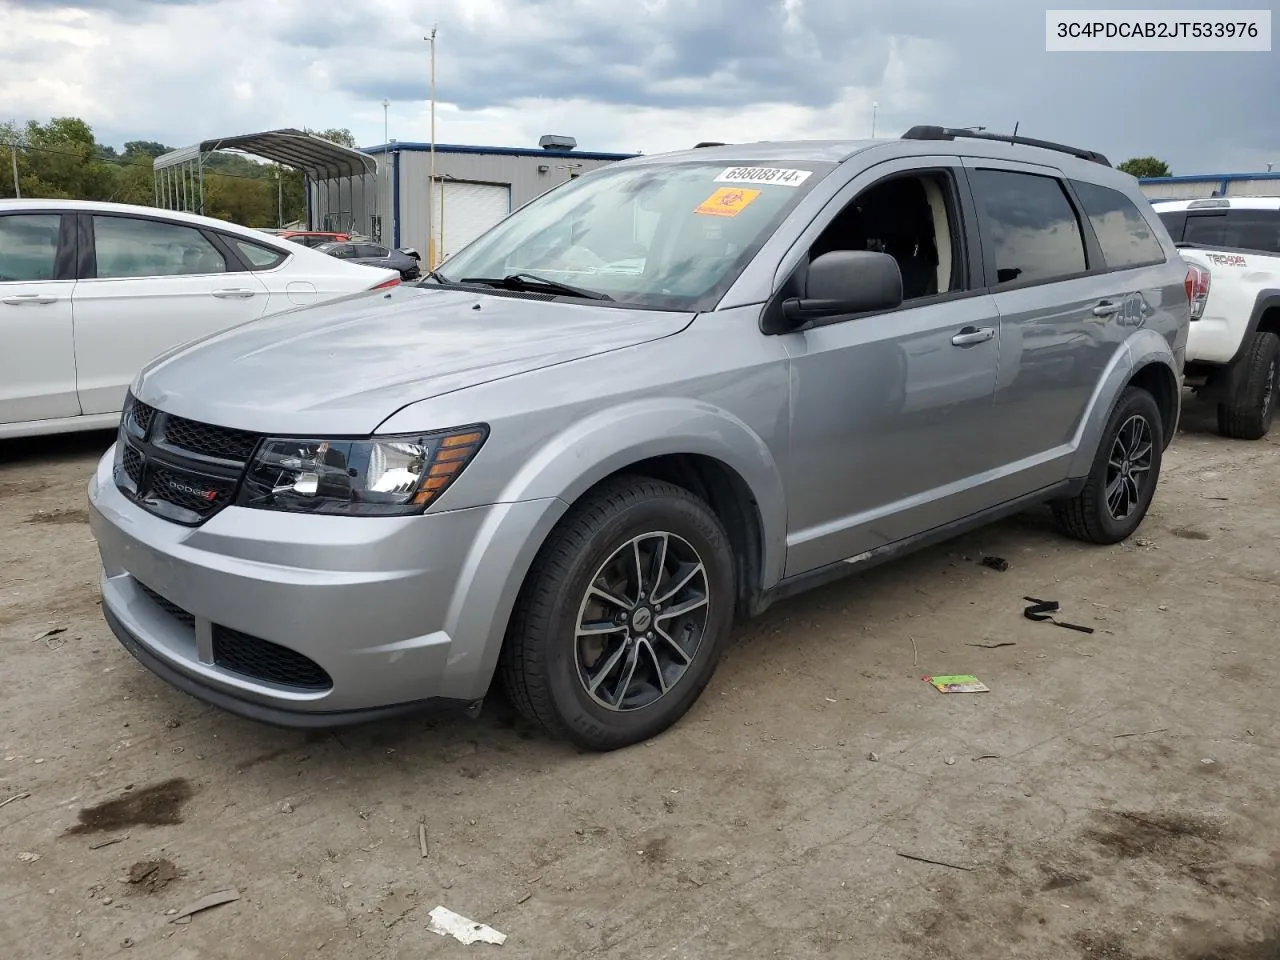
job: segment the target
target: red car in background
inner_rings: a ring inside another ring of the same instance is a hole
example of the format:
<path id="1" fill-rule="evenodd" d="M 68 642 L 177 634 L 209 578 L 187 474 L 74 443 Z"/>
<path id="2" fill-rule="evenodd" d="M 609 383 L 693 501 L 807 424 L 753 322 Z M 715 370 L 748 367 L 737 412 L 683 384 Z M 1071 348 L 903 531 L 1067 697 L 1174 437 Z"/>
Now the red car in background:
<path id="1" fill-rule="evenodd" d="M 338 242 L 348 242 L 351 238 L 351 234 L 339 232 L 305 231 L 292 231 L 286 230 L 277 234 L 280 238 L 285 239 L 310 247 L 315 247 L 323 243 Z"/>

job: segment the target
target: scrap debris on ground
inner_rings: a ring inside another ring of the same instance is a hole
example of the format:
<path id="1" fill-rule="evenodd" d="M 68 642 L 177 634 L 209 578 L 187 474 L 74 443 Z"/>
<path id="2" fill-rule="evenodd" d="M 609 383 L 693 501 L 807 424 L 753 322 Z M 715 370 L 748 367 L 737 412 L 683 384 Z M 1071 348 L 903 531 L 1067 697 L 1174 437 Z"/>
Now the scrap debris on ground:
<path id="1" fill-rule="evenodd" d="M 106 954 L 145 957 L 412 957 L 492 954 L 524 960 L 561 956 L 638 960 L 661 956 L 826 958 L 854 953 L 887 960 L 1265 959 L 1280 951 L 1274 920 L 1280 885 L 1271 851 L 1280 849 L 1280 704 L 1276 704 L 1280 517 L 1273 490 L 1280 467 L 1280 432 L 1256 444 L 1221 440 L 1209 409 L 1198 423 L 1192 414 L 1164 459 L 1162 484 L 1139 536 L 1115 548 L 1088 547 L 1060 538 L 1043 510 L 792 599 L 737 627 L 715 676 L 684 722 L 648 743 L 610 755 L 583 754 L 532 729 L 495 695 L 476 721 L 431 714 L 330 733 L 288 731 L 239 719 L 197 703 L 146 672 L 113 638 L 101 619 L 98 563 L 86 523 L 25 522 L 33 515 L 82 509 L 86 479 L 110 436 L 0 446 L 0 530 L 9 564 L 0 573 L 0 635 L 8 684 L 0 705 L 0 863 L 8 863 L 0 925 L 7 960 L 89 960 Z M 430 933 L 427 909 L 444 901 L 505 939 L 501 946 Z M 990 694 L 933 697 L 919 679 L 975 672 Z M 186 873 L 153 892 L 129 880 L 130 864 L 167 859 Z M 1108 643 L 1045 625 L 1082 619 L 1075 607 L 1105 614 Z M 1049 622 L 1025 618 L 1022 593 L 1060 600 Z M 1008 572 L 954 560 L 1008 557 Z"/>

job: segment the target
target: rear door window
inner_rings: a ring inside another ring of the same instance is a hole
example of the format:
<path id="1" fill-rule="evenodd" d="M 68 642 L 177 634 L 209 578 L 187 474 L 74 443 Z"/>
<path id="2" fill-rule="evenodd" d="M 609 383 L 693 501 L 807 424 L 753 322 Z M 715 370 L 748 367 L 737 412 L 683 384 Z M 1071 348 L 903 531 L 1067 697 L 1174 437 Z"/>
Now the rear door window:
<path id="1" fill-rule="evenodd" d="M 94 241 L 98 279 L 222 274 L 228 271 L 226 258 L 199 230 L 185 225 L 128 217 L 94 215 L 93 219 Z"/>
<path id="2" fill-rule="evenodd" d="M 55 279 L 61 215 L 55 214 L 15 214 L 0 216 L 0 282 L 36 282 Z"/>
<path id="3" fill-rule="evenodd" d="M 1147 221 L 1134 203 L 1120 191 L 1087 182 L 1073 181 L 1072 185 L 1091 224 L 1108 267 L 1112 269 L 1121 269 L 1164 262 L 1164 251 Z"/>
<path id="4" fill-rule="evenodd" d="M 1055 280 L 1086 272 L 1086 256 L 1080 224 L 1061 182 L 1054 177 L 1003 170 L 975 169 L 970 175 L 983 233 L 993 248 L 997 285 Z"/>

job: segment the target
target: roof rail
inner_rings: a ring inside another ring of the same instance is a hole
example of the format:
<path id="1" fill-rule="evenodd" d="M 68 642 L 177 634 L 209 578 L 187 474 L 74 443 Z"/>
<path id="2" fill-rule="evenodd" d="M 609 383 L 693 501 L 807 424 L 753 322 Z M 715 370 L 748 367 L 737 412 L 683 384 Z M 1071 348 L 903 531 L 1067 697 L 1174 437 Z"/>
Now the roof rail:
<path id="1" fill-rule="evenodd" d="M 964 128 L 948 128 L 930 125 L 917 125 L 906 131 L 901 138 L 911 140 L 953 140 L 957 138 L 977 139 L 1038 147 L 1071 155 L 1075 157 L 1107 166 L 1112 166 L 1105 156 L 1098 152 L 1053 142 L 1018 136 L 976 131 Z"/>
<path id="2" fill-rule="evenodd" d="M 695 144 L 694 149 L 711 147 L 723 146 L 728 145 L 722 142 L 706 141 Z"/>

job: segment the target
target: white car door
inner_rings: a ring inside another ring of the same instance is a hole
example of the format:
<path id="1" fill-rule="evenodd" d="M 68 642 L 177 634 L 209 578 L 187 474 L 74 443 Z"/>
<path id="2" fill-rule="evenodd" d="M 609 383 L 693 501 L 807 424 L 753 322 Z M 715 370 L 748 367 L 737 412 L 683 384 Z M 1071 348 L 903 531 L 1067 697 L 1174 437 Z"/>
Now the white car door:
<path id="1" fill-rule="evenodd" d="M 74 296 L 75 350 L 79 402 L 85 414 L 119 412 L 129 385 L 145 363 L 175 346 L 260 317 L 267 306 L 267 288 L 255 275 L 227 257 L 200 227 L 156 217 L 96 213 L 83 215 L 90 221 L 95 268 L 76 285 Z"/>
<path id="2" fill-rule="evenodd" d="M 0 424 L 73 417 L 81 413 L 77 398 L 73 330 L 72 299 L 75 286 L 75 214 L 66 214 L 66 229 L 60 212 L 32 212 L 0 214 L 0 420 Z"/>

